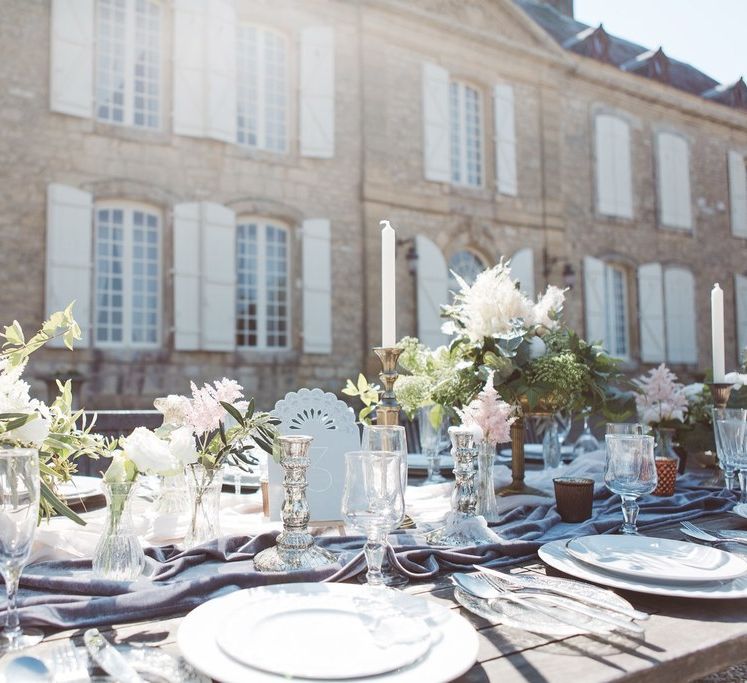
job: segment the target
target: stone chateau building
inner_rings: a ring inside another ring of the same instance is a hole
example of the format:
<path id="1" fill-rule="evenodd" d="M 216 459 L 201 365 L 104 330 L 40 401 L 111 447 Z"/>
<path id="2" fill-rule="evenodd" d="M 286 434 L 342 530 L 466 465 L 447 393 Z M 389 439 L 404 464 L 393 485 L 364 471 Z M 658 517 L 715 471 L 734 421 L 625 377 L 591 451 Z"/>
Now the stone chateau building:
<path id="1" fill-rule="evenodd" d="M 0 235 L 0 321 L 18 319 L 30 330 L 50 311 L 73 301 L 86 338 L 78 350 L 49 349 L 39 353 L 28 372 L 40 385 L 55 374 L 80 378 L 80 401 L 88 407 L 149 407 L 154 396 L 188 390 L 188 382 L 235 376 L 266 408 L 287 391 L 304 385 L 336 390 L 362 367 L 374 368 L 369 348 L 380 341 L 379 219 L 388 218 L 398 230 L 397 331 L 440 343 L 438 304 L 448 301 L 449 267 L 466 276 L 509 256 L 525 291 L 536 294 L 548 283 L 570 286 L 566 317 L 590 338 L 599 338 L 632 369 L 662 361 L 693 375 L 710 365 L 709 289 L 718 280 L 725 291 L 727 366 L 733 367 L 747 340 L 747 88 L 744 81 L 725 86 L 652 47 L 635 45 L 575 21 L 570 0 L 0 0 Z"/>

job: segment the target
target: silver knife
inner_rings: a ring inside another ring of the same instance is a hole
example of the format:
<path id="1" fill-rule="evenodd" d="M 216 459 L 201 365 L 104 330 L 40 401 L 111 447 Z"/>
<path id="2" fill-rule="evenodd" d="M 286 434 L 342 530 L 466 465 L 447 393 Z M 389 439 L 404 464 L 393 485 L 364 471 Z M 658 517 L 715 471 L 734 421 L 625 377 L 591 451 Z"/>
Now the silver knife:
<path id="1" fill-rule="evenodd" d="M 575 600 L 588 605 L 623 615 L 631 619 L 640 620 L 646 620 L 650 618 L 650 614 L 631 608 L 623 607 L 613 604 L 563 588 L 557 584 L 548 582 L 542 585 L 541 590 L 550 593 Z M 474 564 L 475 569 L 490 575 L 501 581 L 516 587 L 531 590 L 540 590 L 540 587 L 534 587 L 524 582 L 518 577 Z"/>
<path id="2" fill-rule="evenodd" d="M 109 643 L 97 629 L 93 628 L 87 630 L 84 634 L 84 642 L 87 650 L 92 659 L 108 674 L 114 678 L 120 683 L 145 683 L 138 673 L 114 647 Z"/>

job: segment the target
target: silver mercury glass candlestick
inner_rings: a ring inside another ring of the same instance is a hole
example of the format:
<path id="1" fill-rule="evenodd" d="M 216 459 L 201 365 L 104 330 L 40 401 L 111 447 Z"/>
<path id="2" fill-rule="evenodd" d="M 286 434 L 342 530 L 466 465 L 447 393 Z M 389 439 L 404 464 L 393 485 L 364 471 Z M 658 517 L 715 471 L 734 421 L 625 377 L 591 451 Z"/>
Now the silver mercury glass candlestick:
<path id="1" fill-rule="evenodd" d="M 284 469 L 284 501 L 281 512 L 283 524 L 283 530 L 277 538 L 276 545 L 259 552 L 254 560 L 255 570 L 262 572 L 285 572 L 312 569 L 333 564 L 337 559 L 332 553 L 315 545 L 313 536 L 307 531 L 310 517 L 306 493 L 307 483 L 306 472 L 310 464 L 308 452 L 313 437 L 299 436 L 278 436 L 281 454 L 279 463 Z"/>
<path id="2" fill-rule="evenodd" d="M 426 535 L 427 542 L 432 545 L 454 547 L 476 546 L 494 543 L 496 538 L 490 532 L 483 518 L 478 517 L 476 512 L 477 502 L 477 491 L 476 484 L 478 449 L 476 445 L 476 437 L 473 428 L 461 426 L 457 427 L 451 426 L 448 431 L 453 446 L 451 451 L 454 461 L 455 486 L 451 497 L 452 511 L 447 517 L 445 526 Z"/>

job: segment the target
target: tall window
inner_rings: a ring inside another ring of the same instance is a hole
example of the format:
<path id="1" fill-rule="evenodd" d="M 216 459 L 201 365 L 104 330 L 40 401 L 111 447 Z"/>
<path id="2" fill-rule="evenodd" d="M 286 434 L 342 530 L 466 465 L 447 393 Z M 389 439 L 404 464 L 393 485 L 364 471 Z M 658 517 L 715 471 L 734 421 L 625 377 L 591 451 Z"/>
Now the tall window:
<path id="1" fill-rule="evenodd" d="M 237 141 L 245 146 L 276 152 L 285 152 L 287 145 L 287 113 L 288 105 L 287 82 L 287 48 L 285 36 L 275 32 L 252 26 L 241 26 L 238 31 L 237 50 Z"/>
<path id="2" fill-rule="evenodd" d="M 161 73 L 160 57 L 161 45 L 161 5 L 151 0 L 98 0 L 97 6 L 96 73 L 96 115 L 99 120 L 118 124 L 155 129 L 160 127 Z"/>
<path id="3" fill-rule="evenodd" d="M 455 253 L 450 259 L 448 264 L 449 272 L 449 283 L 450 299 L 453 299 L 453 295 L 460 290 L 460 286 L 454 274 L 455 273 L 469 284 L 473 284 L 478 274 L 484 270 L 486 266 L 480 258 L 474 253 L 470 251 L 464 250 Z"/>
<path id="4" fill-rule="evenodd" d="M 453 183 L 470 186 L 481 186 L 483 174 L 482 143 L 482 104 L 480 91 L 466 84 L 459 82 L 450 82 L 451 168 L 451 178 Z"/>
<path id="5" fill-rule="evenodd" d="M 289 311 L 289 245 L 287 229 L 271 223 L 254 220 L 239 223 L 237 230 L 237 297 L 236 326 L 237 346 L 245 348 L 280 349 L 288 347 L 290 322 Z"/>
<path id="6" fill-rule="evenodd" d="M 623 358 L 629 356 L 628 326 L 628 301 L 627 282 L 625 270 L 618 266 L 606 264 L 605 271 L 606 332 L 604 341 L 605 347 L 612 356 Z"/>
<path id="7" fill-rule="evenodd" d="M 95 213 L 95 344 L 101 346 L 130 346 L 137 347 L 156 346 L 159 341 L 161 299 L 160 252 L 160 220 L 157 214 L 147 209 L 127 206 L 98 206 Z"/>

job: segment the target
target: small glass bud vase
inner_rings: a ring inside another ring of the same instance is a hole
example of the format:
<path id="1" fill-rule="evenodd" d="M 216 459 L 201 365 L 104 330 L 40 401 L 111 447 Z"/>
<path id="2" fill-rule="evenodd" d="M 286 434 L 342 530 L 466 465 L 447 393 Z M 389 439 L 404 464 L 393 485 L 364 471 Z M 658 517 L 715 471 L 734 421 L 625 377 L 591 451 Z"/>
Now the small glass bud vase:
<path id="1" fill-rule="evenodd" d="M 477 514 L 478 496 L 477 473 L 478 455 L 482 448 L 475 441 L 474 429 L 463 427 L 449 427 L 449 434 L 452 444 L 451 452 L 455 464 L 454 468 L 455 484 L 451 499 L 452 511 L 447 517 L 444 527 L 435 530 L 426 535 L 426 540 L 432 545 L 451 547 L 467 547 L 494 543 L 498 540 L 495 534 L 491 532 L 483 518 Z"/>
<path id="2" fill-rule="evenodd" d="M 478 454 L 477 514 L 483 516 L 488 523 L 495 523 L 499 521 L 497 503 L 495 493 L 494 476 L 495 446 L 490 444 L 487 441 L 483 440 L 477 444 Z"/>
<path id="3" fill-rule="evenodd" d="M 184 542 L 185 548 L 191 548 L 208 542 L 220 536 L 220 496 L 223 480 L 223 469 L 209 469 L 200 464 L 193 464 L 188 466 L 186 475 L 190 506 L 190 520 Z"/>
<path id="4" fill-rule="evenodd" d="M 186 504 L 188 497 L 188 492 L 184 470 L 179 472 L 165 475 L 159 475 L 159 492 L 155 510 L 158 515 L 178 516 L 186 510 Z"/>
<path id="5" fill-rule="evenodd" d="M 675 430 L 671 428 L 659 428 L 657 431 L 657 440 L 654 453 L 657 475 L 657 486 L 652 495 L 665 497 L 674 495 L 677 476 L 680 460 L 673 447 L 673 441 L 675 434 Z"/>
<path id="6" fill-rule="evenodd" d="M 277 538 L 276 545 L 266 549 L 257 554 L 254 560 L 255 570 L 262 572 L 285 572 L 312 569 L 329 565 L 335 563 L 336 559 L 332 553 L 315 545 L 313 537 L 308 531 L 310 515 L 306 497 L 307 479 L 307 470 L 310 464 L 308 453 L 312 436 L 282 436 L 278 438 L 280 450 L 280 464 L 284 470 L 283 486 L 284 490 L 284 501 L 281 512 L 283 530 Z"/>
<path id="7" fill-rule="evenodd" d="M 134 529 L 130 505 L 136 486 L 136 482 L 125 482 L 111 483 L 104 481 L 103 485 L 107 506 L 106 527 L 96 546 L 92 563 L 93 576 L 109 580 L 126 581 L 134 580 L 141 574 L 145 560 L 144 553 Z"/>
<path id="8" fill-rule="evenodd" d="M 542 449 L 544 469 L 555 469 L 560 467 L 561 463 L 561 447 L 558 430 L 558 427 L 553 414 L 547 420 L 545 433 L 543 439 Z"/>

